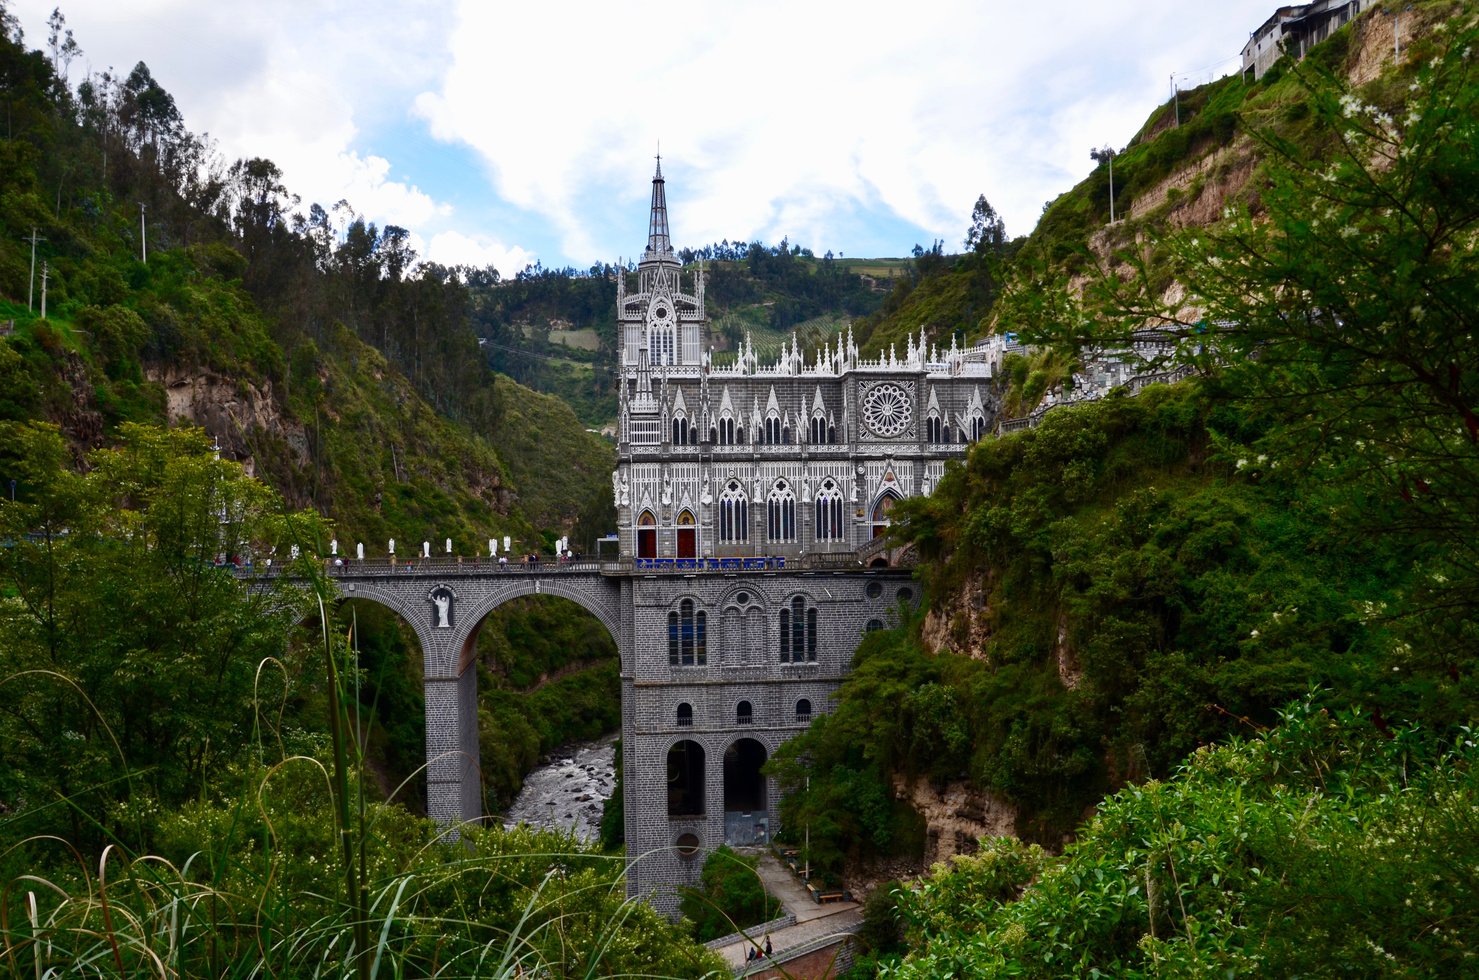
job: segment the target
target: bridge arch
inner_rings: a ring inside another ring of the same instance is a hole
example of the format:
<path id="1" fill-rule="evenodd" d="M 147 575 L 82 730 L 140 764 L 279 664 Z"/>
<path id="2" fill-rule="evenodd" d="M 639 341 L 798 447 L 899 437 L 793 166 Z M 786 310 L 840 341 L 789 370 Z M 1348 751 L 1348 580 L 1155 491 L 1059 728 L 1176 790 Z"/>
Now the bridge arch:
<path id="1" fill-rule="evenodd" d="M 492 611 L 511 600 L 530 595 L 551 595 L 571 601 L 595 617 L 621 647 L 620 580 L 604 578 L 597 569 L 555 565 L 539 571 L 520 569 L 495 570 L 474 565 L 436 563 L 401 571 L 394 568 L 364 567 L 334 571 L 328 578 L 337 586 L 340 600 L 359 599 L 382 606 L 409 624 L 420 645 L 425 712 L 427 814 L 445 827 L 483 817 L 477 702 L 477 671 L 467 669 L 474 661 L 477 636 Z M 302 619 L 311 619 L 318 609 L 310 602 Z"/>
<path id="2" fill-rule="evenodd" d="M 524 575 L 509 579 L 503 587 L 476 598 L 460 611 L 460 622 L 466 624 L 466 632 L 458 631 L 460 643 L 455 673 L 460 676 L 472 662 L 475 655 L 477 638 L 490 613 L 502 605 L 516 598 L 534 595 L 548 595 L 570 600 L 591 614 L 604 626 L 615 642 L 620 643 L 619 585 L 596 576 L 577 576 L 555 573 L 548 576 Z"/>

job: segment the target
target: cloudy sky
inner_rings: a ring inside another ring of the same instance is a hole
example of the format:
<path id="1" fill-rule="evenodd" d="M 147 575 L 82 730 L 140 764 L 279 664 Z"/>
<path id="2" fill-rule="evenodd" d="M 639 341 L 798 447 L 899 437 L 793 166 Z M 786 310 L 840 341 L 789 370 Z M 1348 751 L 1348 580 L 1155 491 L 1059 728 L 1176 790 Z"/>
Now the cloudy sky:
<path id="1" fill-rule="evenodd" d="M 1090 148 L 1127 142 L 1154 106 L 1168 98 L 1173 73 L 1186 88 L 1234 70 L 1245 37 L 1274 9 L 1270 0 L 1059 0 L 1055 3 L 937 0 L 916 4 L 790 0 L 667 3 L 462 0 L 64 0 L 62 10 L 84 54 L 69 69 L 71 82 L 111 67 L 125 74 L 140 60 L 174 97 L 192 131 L 210 133 L 226 160 L 259 155 L 275 161 L 304 203 L 346 200 L 366 219 L 408 227 L 422 255 L 444 263 L 493 264 L 507 276 L 531 261 L 579 267 L 636 255 L 644 244 L 654 155 L 660 144 L 675 242 L 696 246 L 723 239 L 780 241 L 857 256 L 902 255 L 937 238 L 958 249 L 977 196 L 985 193 L 1014 235 L 1029 233 L 1045 203 L 1091 171 Z M 44 47 L 53 0 L 8 0 L 32 47 Z"/>

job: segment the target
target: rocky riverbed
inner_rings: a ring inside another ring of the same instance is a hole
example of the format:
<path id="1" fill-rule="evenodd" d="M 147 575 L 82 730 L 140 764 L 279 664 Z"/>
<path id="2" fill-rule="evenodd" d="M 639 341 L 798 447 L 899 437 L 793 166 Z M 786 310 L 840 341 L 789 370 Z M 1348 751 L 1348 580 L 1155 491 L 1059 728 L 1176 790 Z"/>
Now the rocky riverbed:
<path id="1" fill-rule="evenodd" d="M 504 818 L 506 828 L 522 822 L 537 828 L 569 831 L 583 841 L 595 841 L 598 837 L 603 805 L 615 789 L 613 746 L 616 736 L 612 735 L 595 742 L 577 744 L 558 750 L 542 765 L 526 776 L 522 790 Z"/>

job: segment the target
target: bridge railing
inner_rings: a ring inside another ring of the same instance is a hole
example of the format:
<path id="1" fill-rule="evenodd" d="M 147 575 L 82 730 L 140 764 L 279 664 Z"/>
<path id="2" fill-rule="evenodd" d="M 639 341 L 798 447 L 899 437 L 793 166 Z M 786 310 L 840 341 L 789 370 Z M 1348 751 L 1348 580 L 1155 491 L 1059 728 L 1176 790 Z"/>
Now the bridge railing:
<path id="1" fill-rule="evenodd" d="M 501 562 L 484 557 L 426 557 L 407 560 L 326 558 L 313 560 L 328 577 L 403 576 L 440 577 L 473 574 L 477 575 L 542 576 L 569 574 L 594 574 L 619 575 L 723 573 L 771 573 L 781 571 L 807 571 L 848 570 L 865 566 L 878 551 L 876 540 L 859 551 L 819 553 L 796 556 L 762 556 L 682 558 L 639 558 L 620 560 L 542 560 L 531 562 Z M 295 561 L 240 565 L 228 564 L 223 567 L 241 577 L 293 577 L 299 574 Z"/>

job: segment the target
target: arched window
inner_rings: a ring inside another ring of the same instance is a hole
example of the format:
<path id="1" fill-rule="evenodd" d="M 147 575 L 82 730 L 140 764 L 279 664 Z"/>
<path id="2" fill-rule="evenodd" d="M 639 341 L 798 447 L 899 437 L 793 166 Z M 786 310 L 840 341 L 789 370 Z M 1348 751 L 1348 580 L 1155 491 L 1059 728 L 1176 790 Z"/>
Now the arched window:
<path id="1" fill-rule="evenodd" d="M 782 444 L 782 423 L 778 415 L 770 414 L 764 421 L 764 443 L 774 445 Z"/>
<path id="2" fill-rule="evenodd" d="M 749 725 L 753 724 L 753 708 L 751 702 L 747 701 L 740 701 L 736 707 L 736 725 Z"/>
<path id="3" fill-rule="evenodd" d="M 795 496 L 786 480 L 779 480 L 774 486 L 767 501 L 767 535 L 770 541 L 785 542 L 795 541 Z"/>
<path id="4" fill-rule="evenodd" d="M 738 481 L 731 480 L 720 495 L 719 506 L 720 540 L 728 543 L 748 541 L 748 500 Z"/>
<path id="5" fill-rule="evenodd" d="M 812 417 L 811 424 L 811 441 L 815 444 L 823 444 L 827 442 L 827 427 L 825 418 L 820 415 Z"/>
<path id="6" fill-rule="evenodd" d="M 837 444 L 838 441 L 836 427 L 829 425 L 828 430 L 828 443 L 833 444 Z"/>
<path id="7" fill-rule="evenodd" d="M 680 415 L 675 417 L 672 422 L 672 445 L 688 445 L 689 428 L 684 418 Z"/>
<path id="8" fill-rule="evenodd" d="M 823 482 L 819 488 L 814 501 L 815 517 L 814 524 L 816 541 L 840 541 L 845 539 L 843 496 L 835 481 L 829 478 Z"/>
<path id="9" fill-rule="evenodd" d="M 685 739 L 678 742 L 668 750 L 666 762 L 668 798 L 668 816 L 673 817 L 701 816 L 704 812 L 705 800 L 705 753 L 703 747 L 692 740 Z"/>
<path id="10" fill-rule="evenodd" d="M 681 703 L 677 706 L 676 713 L 676 724 L 680 727 L 691 727 L 693 724 L 693 711 L 692 706 L 688 703 Z"/>
<path id="11" fill-rule="evenodd" d="M 927 441 L 932 444 L 937 444 L 942 442 L 942 421 L 940 417 L 932 412 L 926 419 L 926 425 Z"/>
<path id="12" fill-rule="evenodd" d="M 811 721 L 812 713 L 812 706 L 809 699 L 803 698 L 796 702 L 795 711 L 795 719 L 798 724 L 807 724 Z"/>
<path id="13" fill-rule="evenodd" d="M 727 414 L 719 418 L 717 429 L 717 442 L 722 445 L 730 445 L 735 443 L 735 420 Z"/>
<path id="14" fill-rule="evenodd" d="M 816 662 L 816 654 L 818 614 L 815 607 L 808 608 L 803 597 L 794 597 L 788 607 L 783 607 L 779 613 L 780 661 L 786 663 Z"/>
<path id="15" fill-rule="evenodd" d="M 894 490 L 890 489 L 880 496 L 874 506 L 872 514 L 872 528 L 871 537 L 876 538 L 884 534 L 891 523 L 890 513 L 900 497 Z"/>
<path id="16" fill-rule="evenodd" d="M 656 519 L 651 511 L 644 510 L 638 519 L 637 538 L 637 558 L 655 558 L 657 550 Z"/>
<path id="17" fill-rule="evenodd" d="M 675 553 L 677 558 L 684 559 L 692 559 L 697 557 L 697 529 L 694 515 L 689 509 L 683 509 L 679 514 L 676 521 L 675 542 L 676 546 Z"/>
<path id="18" fill-rule="evenodd" d="M 682 599 L 677 610 L 668 613 L 668 649 L 670 666 L 705 666 L 707 661 L 706 634 L 706 614 L 702 611 L 696 611 L 693 599 Z"/>
<path id="19" fill-rule="evenodd" d="M 971 441 L 978 441 L 983 437 L 985 429 L 985 419 L 980 415 L 973 415 L 970 420 L 970 435 Z"/>
<path id="20" fill-rule="evenodd" d="M 874 618 L 868 621 L 865 627 L 865 631 L 868 632 L 878 631 L 884 629 L 884 624 L 882 620 Z"/>

